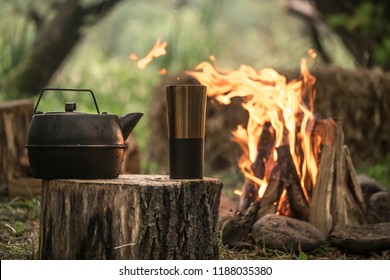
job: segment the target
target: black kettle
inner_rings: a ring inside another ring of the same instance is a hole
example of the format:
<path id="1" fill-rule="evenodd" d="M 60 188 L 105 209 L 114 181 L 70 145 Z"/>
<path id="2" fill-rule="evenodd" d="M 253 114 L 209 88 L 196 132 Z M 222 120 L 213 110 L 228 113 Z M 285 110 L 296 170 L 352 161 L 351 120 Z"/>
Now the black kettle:
<path id="1" fill-rule="evenodd" d="M 27 142 L 28 158 L 34 177 L 44 179 L 70 179 L 74 178 L 85 179 L 107 179 L 119 177 L 124 151 L 126 147 L 125 141 L 143 115 L 142 113 L 130 113 L 120 117 L 112 114 L 100 113 L 94 93 L 89 89 L 76 89 L 44 88 L 41 93 L 36 104 L 30 126 Z M 45 91 L 67 91 L 86 92 L 91 94 L 97 113 L 92 114 L 76 112 L 76 102 L 66 102 L 64 112 L 51 112 L 43 113 L 38 111 L 38 106 Z"/>

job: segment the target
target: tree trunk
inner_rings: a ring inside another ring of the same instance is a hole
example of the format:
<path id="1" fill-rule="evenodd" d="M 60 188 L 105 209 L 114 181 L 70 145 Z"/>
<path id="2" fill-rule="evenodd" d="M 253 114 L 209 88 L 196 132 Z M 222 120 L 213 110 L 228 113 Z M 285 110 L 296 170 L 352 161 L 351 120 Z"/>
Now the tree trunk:
<path id="1" fill-rule="evenodd" d="M 206 178 L 202 180 L 169 180 L 167 176 L 137 175 L 121 175 L 118 179 L 106 180 L 59 180 L 43 181 L 41 223 L 39 253 L 40 259 L 218 259 L 217 233 L 216 229 L 222 183 L 215 179 Z"/>
<path id="2" fill-rule="evenodd" d="M 81 29 L 84 24 L 87 17 L 94 16 L 95 20 L 104 15 L 121 0 L 108 0 L 100 2 L 92 6 L 85 7 L 81 5 L 79 0 L 67 0 L 58 8 L 54 17 L 43 26 L 36 38 L 35 42 L 26 56 L 10 75 L 7 79 L 4 91 L 12 94 L 12 96 L 30 97 L 39 93 L 48 83 L 53 75 L 77 43 L 81 37 Z"/>

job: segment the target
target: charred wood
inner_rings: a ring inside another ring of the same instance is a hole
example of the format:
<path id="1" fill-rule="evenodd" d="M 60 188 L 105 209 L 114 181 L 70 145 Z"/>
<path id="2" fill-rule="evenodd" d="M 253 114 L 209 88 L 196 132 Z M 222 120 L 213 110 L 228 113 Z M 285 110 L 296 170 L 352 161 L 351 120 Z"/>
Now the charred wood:
<path id="1" fill-rule="evenodd" d="M 278 204 L 284 187 L 284 183 L 286 172 L 286 164 L 284 163 L 283 156 L 287 147 L 287 151 L 289 146 L 283 146 L 276 148 L 278 154 L 278 158 L 276 164 L 272 170 L 268 185 L 265 192 L 261 199 L 261 206 L 258 213 L 258 219 L 268 214 L 275 214 L 278 208 Z"/>
<path id="2" fill-rule="evenodd" d="M 270 154 L 273 149 L 276 135 L 275 132 L 274 128 L 272 127 L 270 122 L 266 122 L 263 127 L 262 130 L 261 134 L 257 147 L 257 151 L 258 151 L 256 159 L 252 166 L 252 169 L 256 177 L 260 179 L 263 179 L 265 174 L 266 168 L 266 164 L 270 155 Z"/>
<path id="3" fill-rule="evenodd" d="M 245 211 L 251 204 L 257 200 L 258 196 L 258 194 L 259 186 L 247 178 L 246 178 L 244 183 L 242 187 L 242 192 L 240 197 L 239 210 L 240 211 Z"/>

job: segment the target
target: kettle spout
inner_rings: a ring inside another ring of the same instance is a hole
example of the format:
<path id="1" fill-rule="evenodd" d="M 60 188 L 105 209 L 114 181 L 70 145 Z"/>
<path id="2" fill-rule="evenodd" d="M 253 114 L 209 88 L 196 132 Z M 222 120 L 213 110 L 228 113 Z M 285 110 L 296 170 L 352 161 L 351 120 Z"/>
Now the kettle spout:
<path id="1" fill-rule="evenodd" d="M 143 115 L 143 113 L 129 113 L 119 118 L 120 125 L 122 132 L 124 140 L 126 140 L 139 121 Z"/>

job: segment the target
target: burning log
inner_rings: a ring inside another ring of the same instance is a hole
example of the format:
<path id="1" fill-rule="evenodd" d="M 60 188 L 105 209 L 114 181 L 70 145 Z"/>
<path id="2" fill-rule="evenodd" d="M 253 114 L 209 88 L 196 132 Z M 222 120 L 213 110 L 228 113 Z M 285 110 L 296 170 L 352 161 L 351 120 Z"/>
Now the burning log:
<path id="1" fill-rule="evenodd" d="M 279 159 L 276 164 L 271 173 L 271 176 L 266 190 L 261 198 L 261 206 L 258 212 L 258 218 L 262 217 L 268 214 L 275 214 L 278 207 L 279 200 L 283 191 L 283 181 L 284 168 Z"/>
<path id="2" fill-rule="evenodd" d="M 252 164 L 251 168 L 255 176 L 260 179 L 263 179 L 266 171 L 266 165 L 272 150 L 273 150 L 275 139 L 275 131 L 272 126 L 270 122 L 266 122 L 263 126 L 259 141 L 257 145 L 257 154 L 255 162 Z M 258 193 L 260 186 L 254 182 L 246 178 L 245 182 L 242 188 L 241 198 L 240 199 L 239 210 L 242 211 L 246 210 L 251 204 L 256 201 L 258 197 Z"/>
<path id="3" fill-rule="evenodd" d="M 207 178 L 200 180 L 169 180 L 167 176 L 139 175 L 121 175 L 118 179 L 102 180 L 43 180 L 42 206 L 40 228 L 39 258 L 44 259 L 218 259 L 217 232 L 216 228 L 222 184 L 219 180 Z"/>
<path id="4" fill-rule="evenodd" d="M 239 211 L 245 211 L 253 202 L 257 200 L 258 196 L 258 194 L 259 186 L 247 178 L 246 178 L 244 183 L 242 187 L 242 191 L 241 193 L 239 207 Z"/>
<path id="5" fill-rule="evenodd" d="M 257 156 L 255 161 L 252 167 L 254 173 L 257 178 L 262 179 L 263 179 L 265 174 L 267 161 L 274 146 L 275 136 L 275 131 L 272 126 L 270 122 L 266 122 L 263 127 L 257 147 Z"/>
<path id="6" fill-rule="evenodd" d="M 259 219 L 267 214 L 275 214 L 278 209 L 282 194 L 285 190 L 289 206 L 289 209 L 285 209 L 284 211 L 289 211 L 288 215 L 292 217 L 304 220 L 308 220 L 309 207 L 300 183 L 300 181 L 292 159 L 288 145 L 284 145 L 277 148 L 276 149 L 278 155 L 278 159 L 275 166 L 272 171 L 269 183 L 265 192 L 261 200 L 261 206 L 258 215 Z M 286 212 L 281 214 L 287 214 Z"/>
<path id="7" fill-rule="evenodd" d="M 286 169 L 288 174 L 286 175 L 287 185 L 285 186 L 287 193 L 287 195 L 290 206 L 290 210 L 291 212 L 289 216 L 302 220 L 307 221 L 309 213 L 309 206 L 304 193 L 297 173 L 293 162 L 290 153 L 286 157 L 286 165 L 287 165 Z"/>

